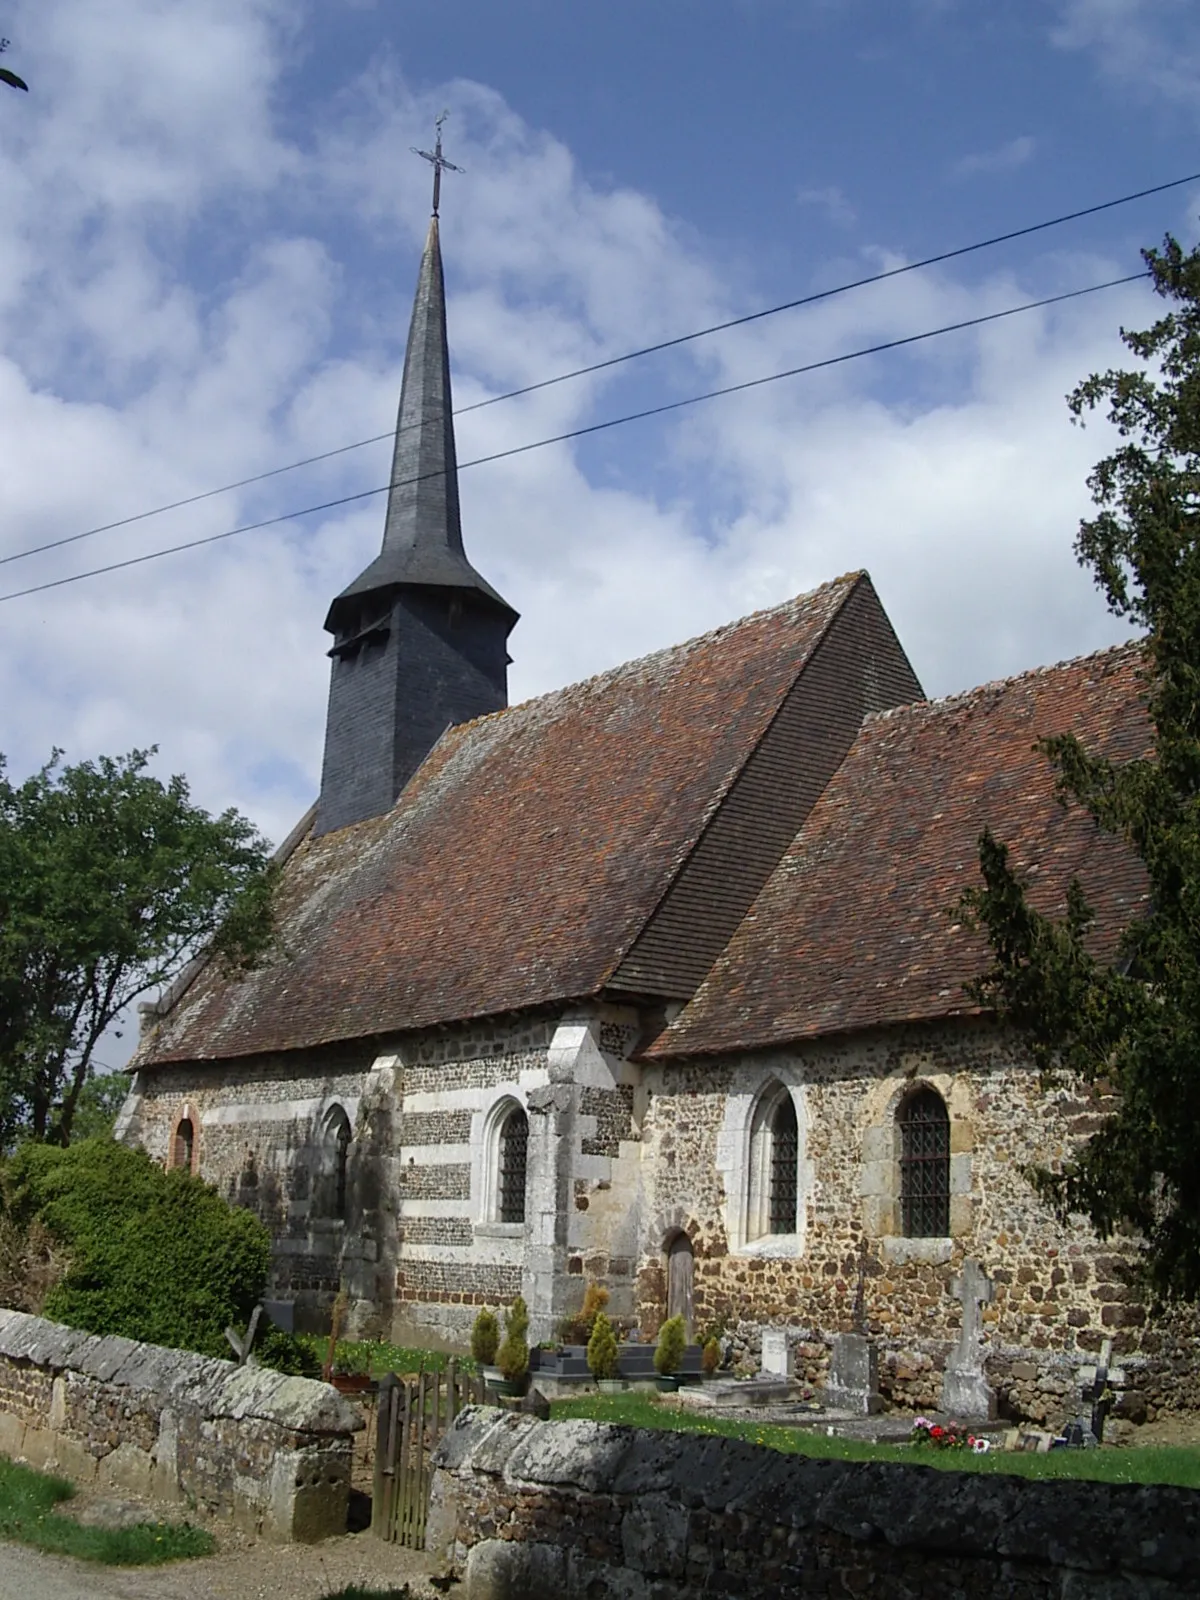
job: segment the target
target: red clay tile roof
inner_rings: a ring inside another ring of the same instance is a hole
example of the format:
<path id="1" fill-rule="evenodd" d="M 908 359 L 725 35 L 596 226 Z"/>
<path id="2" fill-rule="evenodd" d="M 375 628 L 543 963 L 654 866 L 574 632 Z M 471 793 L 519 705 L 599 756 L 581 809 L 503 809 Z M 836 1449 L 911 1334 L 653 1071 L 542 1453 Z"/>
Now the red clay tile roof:
<path id="1" fill-rule="evenodd" d="M 643 927 L 831 622 L 865 575 L 851 574 L 805 596 L 561 691 L 447 731 L 387 815 L 302 843 L 285 865 L 280 902 L 282 958 L 237 982 L 223 979 L 211 967 L 199 973 L 138 1054 L 138 1063 L 221 1058 L 302 1047 L 481 1016 L 598 992 Z"/>
<path id="2" fill-rule="evenodd" d="M 979 881 L 977 843 L 985 824 L 1011 846 L 1014 863 L 1030 877 L 1032 902 L 1041 910 L 1060 911 L 1069 878 L 1079 876 L 1103 930 L 1122 926 L 1146 898 L 1141 864 L 1121 843 L 1101 834 L 1079 809 L 1064 810 L 1054 798 L 1052 770 L 1033 744 L 1040 737 L 1073 730 L 1089 749 L 1123 760 L 1145 753 L 1149 740 L 1138 645 L 1130 645 L 986 686 L 946 700 L 916 704 L 867 718 L 847 757 L 717 964 L 682 1013 L 646 1053 L 651 1059 L 755 1048 L 974 1009 L 961 988 L 987 965 L 984 942 L 958 925 L 952 910 L 965 887 Z"/>

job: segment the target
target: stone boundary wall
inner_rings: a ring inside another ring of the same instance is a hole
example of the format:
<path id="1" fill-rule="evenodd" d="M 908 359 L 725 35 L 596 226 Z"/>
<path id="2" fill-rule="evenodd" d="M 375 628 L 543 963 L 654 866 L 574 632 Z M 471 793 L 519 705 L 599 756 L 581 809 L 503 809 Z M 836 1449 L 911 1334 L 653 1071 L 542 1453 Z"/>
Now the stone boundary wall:
<path id="1" fill-rule="evenodd" d="M 281 1541 L 313 1541 L 345 1532 L 354 1432 L 364 1425 L 356 1409 L 326 1384 L 113 1336 L 100 1337 L 12 1310 L 0 1309 L 0 1453 L 80 1482 L 182 1503 L 189 1513 L 230 1520 L 248 1532 Z"/>
<path id="2" fill-rule="evenodd" d="M 1200 1571 L 1200 1494 L 1190 1490 L 945 1472 L 921 1466 L 823 1461 L 785 1455 L 735 1440 L 641 1430 L 583 1421 L 544 1423 L 525 1416 L 473 1407 L 463 1412 L 436 1451 L 426 1550 L 465 1580 L 465 1600 L 559 1600 L 562 1595 L 587 1595 L 590 1600 L 682 1600 L 722 1594 L 753 1600 L 779 1596 L 847 1597 L 868 1594 L 880 1600 L 1148 1600 L 1196 1596 Z"/>

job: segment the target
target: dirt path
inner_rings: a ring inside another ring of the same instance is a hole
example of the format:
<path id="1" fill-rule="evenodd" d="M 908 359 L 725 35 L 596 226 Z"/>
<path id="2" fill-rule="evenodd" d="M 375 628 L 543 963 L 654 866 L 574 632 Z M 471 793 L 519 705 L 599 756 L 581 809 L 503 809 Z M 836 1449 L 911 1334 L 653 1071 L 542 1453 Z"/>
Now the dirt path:
<path id="1" fill-rule="evenodd" d="M 423 1556 L 360 1534 L 323 1542 L 318 1546 L 251 1544 L 220 1551 L 212 1557 L 153 1568 L 111 1568 L 45 1555 L 20 1545 L 0 1543 L 0 1596 L 18 1600 L 317 1600 L 352 1583 L 380 1590 L 409 1583 L 420 1600 L 440 1600 L 426 1580 L 427 1570 Z"/>

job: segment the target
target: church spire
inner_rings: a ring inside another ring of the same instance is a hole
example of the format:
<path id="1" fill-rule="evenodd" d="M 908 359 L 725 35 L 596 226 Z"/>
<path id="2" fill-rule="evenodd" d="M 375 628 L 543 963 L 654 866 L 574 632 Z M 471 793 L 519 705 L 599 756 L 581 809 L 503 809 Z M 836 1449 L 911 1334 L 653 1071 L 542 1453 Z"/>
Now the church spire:
<path id="1" fill-rule="evenodd" d="M 324 626 L 335 638 L 317 833 L 322 833 L 384 813 L 448 725 L 501 709 L 507 704 L 507 638 L 519 615 L 471 565 L 464 551 L 460 515 L 443 275 L 437 211 L 441 172 L 454 167 L 441 156 L 441 118 L 434 152 L 419 152 L 434 164 L 434 206 L 420 268 L 406 351 L 382 549 L 365 571 L 333 600 Z"/>
<path id="2" fill-rule="evenodd" d="M 334 601 L 325 627 L 336 632 L 347 601 L 384 586 L 407 582 L 474 590 L 508 611 L 514 624 L 517 614 L 471 565 L 464 552 L 460 514 L 443 273 L 437 212 L 431 217 L 415 295 L 404 368 L 382 550 L 378 558 Z M 440 161 L 440 129 L 437 150 Z"/>

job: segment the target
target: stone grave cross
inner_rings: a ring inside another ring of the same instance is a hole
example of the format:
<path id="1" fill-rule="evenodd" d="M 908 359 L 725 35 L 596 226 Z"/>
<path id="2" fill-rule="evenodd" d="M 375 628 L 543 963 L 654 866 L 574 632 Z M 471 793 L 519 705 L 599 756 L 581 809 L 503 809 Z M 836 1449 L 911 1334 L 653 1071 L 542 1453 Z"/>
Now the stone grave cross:
<path id="1" fill-rule="evenodd" d="M 958 1343 L 948 1362 L 943 1382 L 942 1409 L 961 1420 L 989 1418 L 994 1410 L 994 1396 L 984 1376 L 982 1357 L 982 1308 L 992 1300 L 994 1292 L 993 1284 L 977 1261 L 969 1258 L 963 1261 L 961 1272 L 951 1281 L 950 1291 L 962 1303 L 962 1322 Z"/>
<path id="2" fill-rule="evenodd" d="M 1102 1442 L 1106 1417 L 1117 1399 L 1114 1390 L 1125 1387 L 1126 1372 L 1112 1366 L 1112 1339 L 1104 1338 L 1098 1361 L 1094 1366 L 1080 1367 L 1078 1375 L 1082 1388 L 1082 1399 L 1091 1405 L 1090 1428 L 1097 1443 Z"/>
<path id="3" fill-rule="evenodd" d="M 251 1352 L 264 1306 L 260 1304 L 255 1306 L 250 1318 L 245 1336 L 239 1336 L 232 1326 L 225 1328 L 225 1336 L 236 1354 L 238 1366 L 246 1365 L 250 1360 Z"/>
<path id="4" fill-rule="evenodd" d="M 961 1273 L 951 1280 L 951 1293 L 962 1302 L 962 1323 L 958 1347 L 955 1353 L 955 1364 L 963 1366 L 979 1366 L 982 1332 L 981 1322 L 982 1308 L 993 1300 L 994 1287 L 976 1260 L 968 1258 L 964 1261 Z"/>

